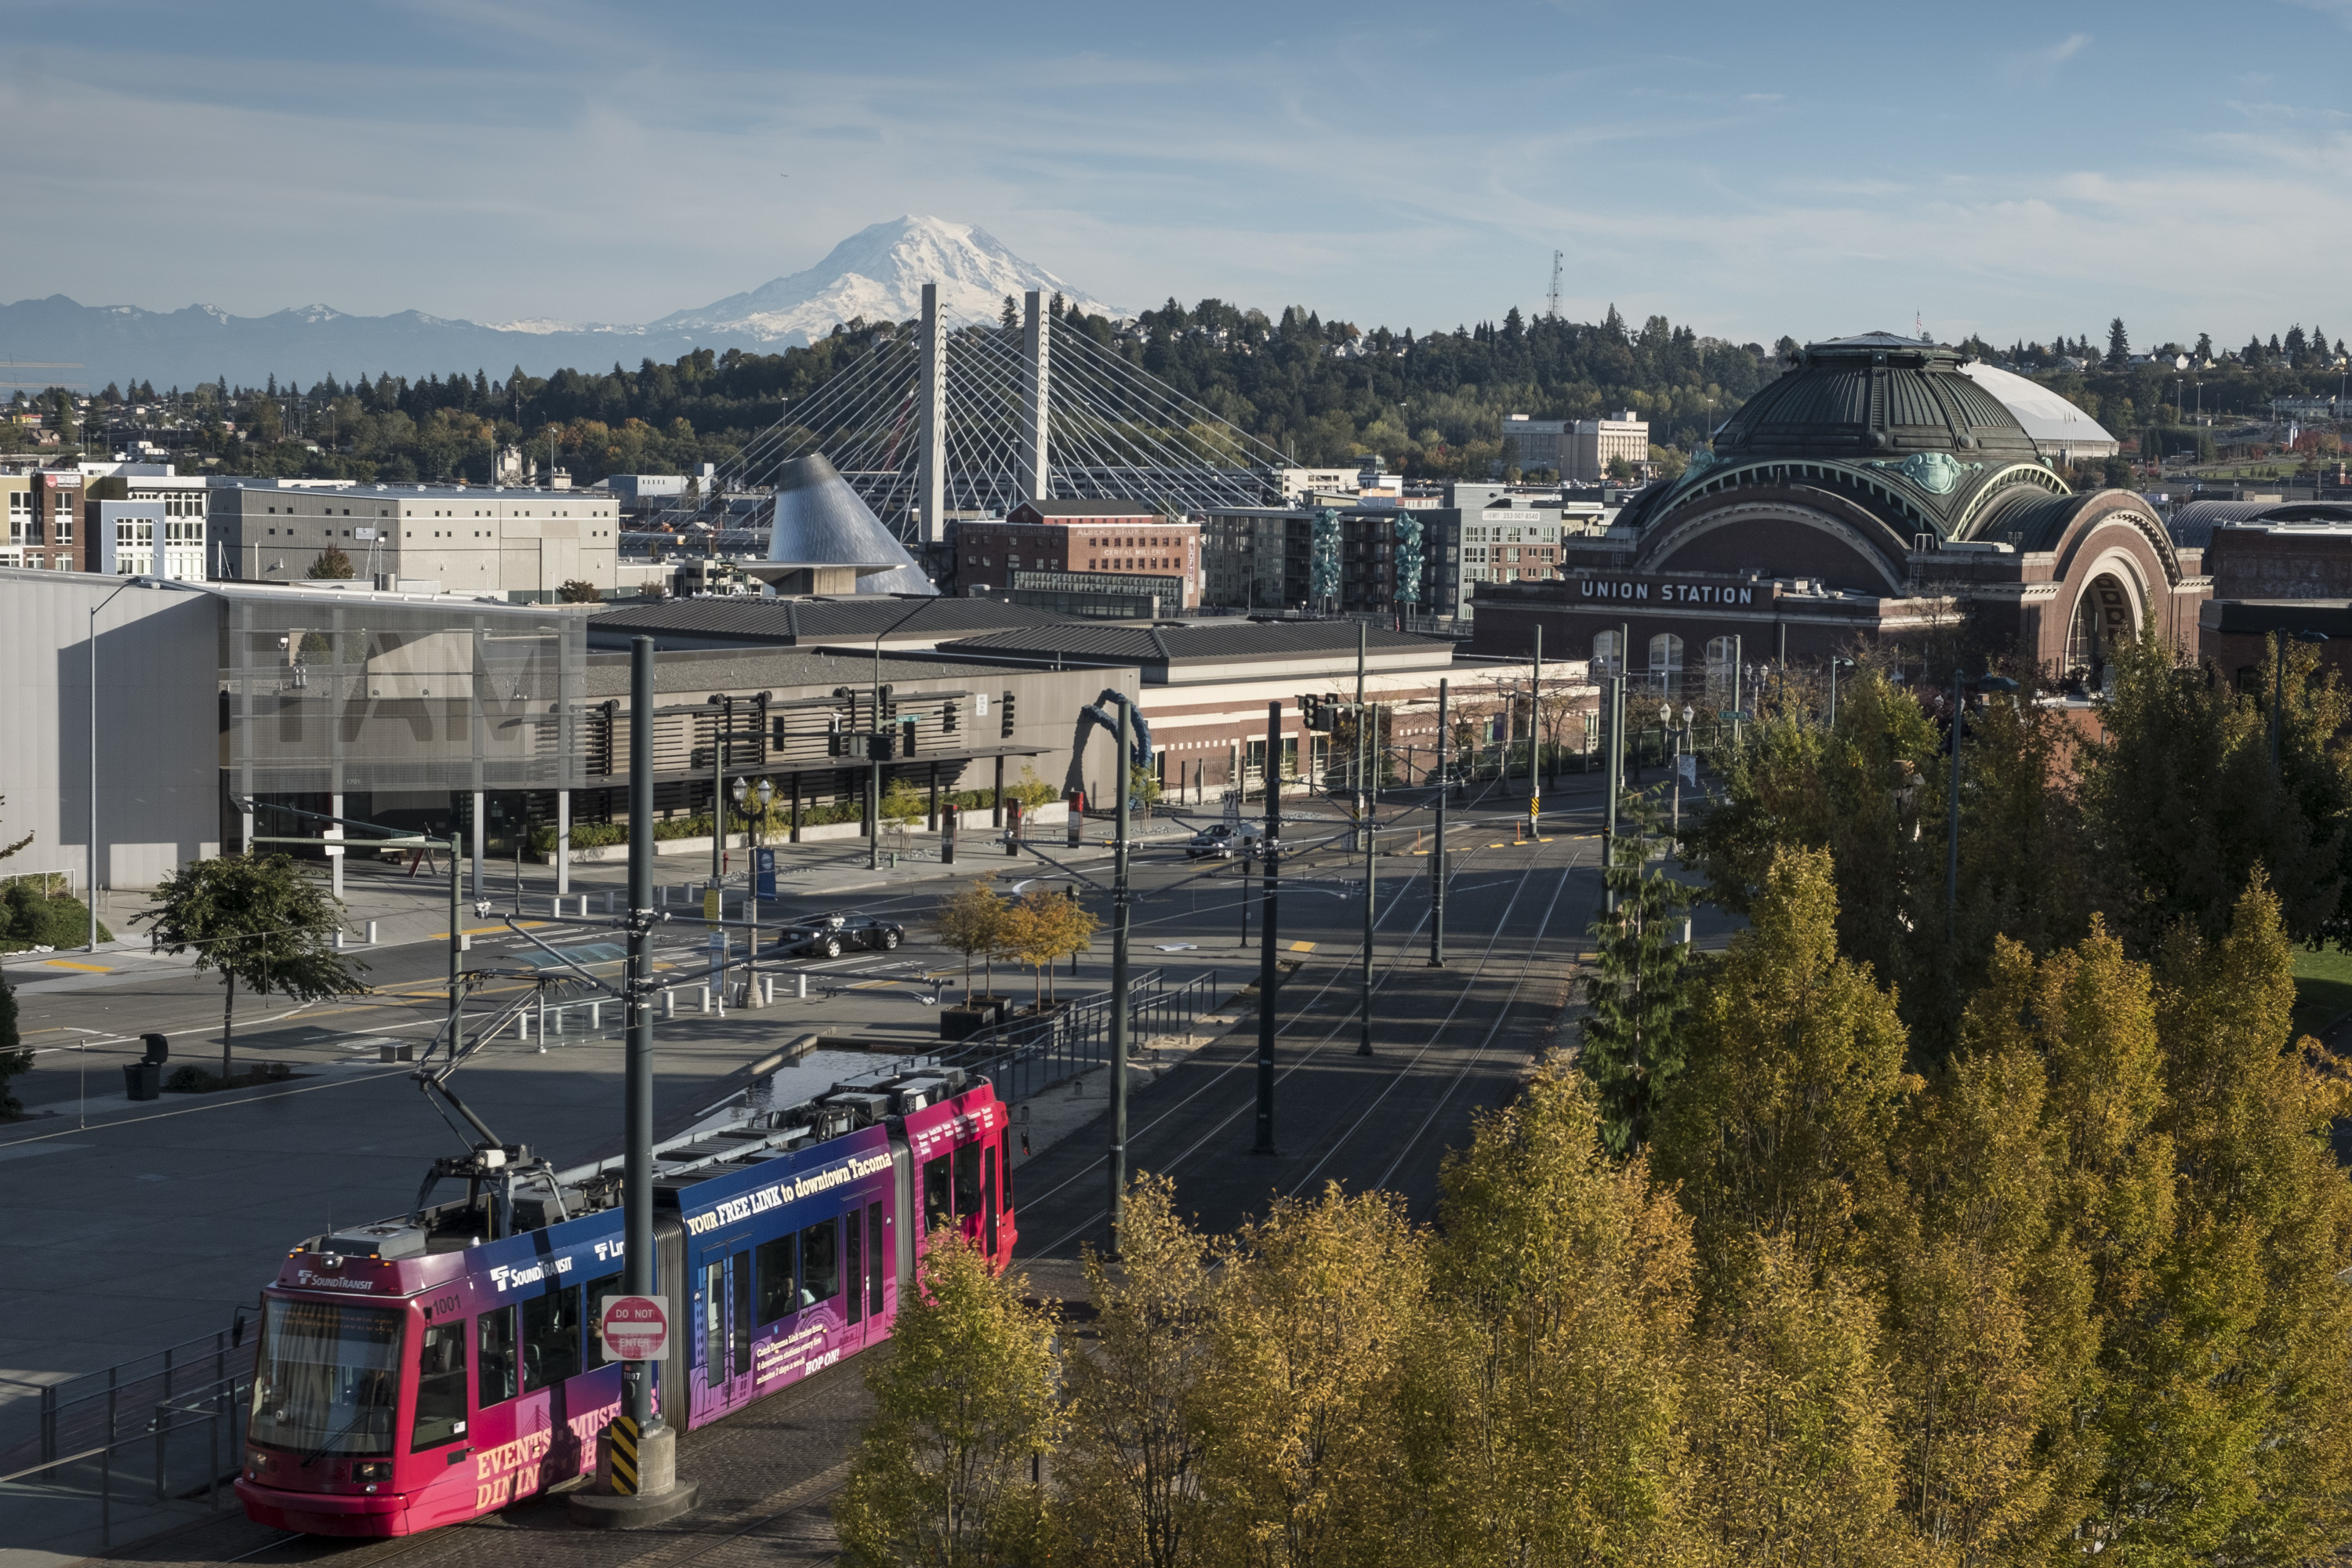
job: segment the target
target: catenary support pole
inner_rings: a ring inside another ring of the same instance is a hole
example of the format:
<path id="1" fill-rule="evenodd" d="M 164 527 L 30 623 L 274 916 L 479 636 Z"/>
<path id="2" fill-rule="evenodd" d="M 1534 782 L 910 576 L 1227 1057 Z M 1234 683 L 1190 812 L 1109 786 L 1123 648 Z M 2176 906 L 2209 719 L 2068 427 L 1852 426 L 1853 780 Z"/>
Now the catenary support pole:
<path id="1" fill-rule="evenodd" d="M 1358 1056 L 1372 1056 L 1372 1024 L 1371 1012 L 1374 963 L 1374 934 L 1376 899 L 1376 833 L 1371 813 L 1368 810 L 1364 825 L 1365 871 L 1362 917 L 1363 933 L 1360 1001 L 1360 1028 Z M 1369 709 L 1360 710 L 1360 730 L 1367 720 L 1377 729 L 1377 714 Z M 1367 739 L 1366 750 L 1371 752 L 1371 742 Z"/>
<path id="2" fill-rule="evenodd" d="M 1280 815 L 1277 774 L 1281 738 L 1281 702 L 1275 700 L 1268 704 L 1267 755 L 1269 762 L 1265 777 L 1265 811 L 1263 841 L 1264 869 L 1262 879 L 1260 1006 L 1256 1089 L 1257 1098 L 1254 1154 L 1275 1154 L 1274 1115 L 1277 910 Z"/>
<path id="3" fill-rule="evenodd" d="M 1113 910 L 1109 1084 L 1110 1113 L 1108 1163 L 1108 1251 L 1116 1258 L 1119 1251 L 1126 1181 L 1129 1100 L 1128 1069 L 1129 1045 L 1129 784 L 1124 776 L 1115 782 Z M 1118 714 L 1118 758 L 1120 773 L 1126 773 L 1131 752 L 1131 704 L 1121 703 Z"/>
<path id="4" fill-rule="evenodd" d="M 1614 847 L 1619 832 L 1619 803 L 1623 785 L 1624 748 L 1623 740 L 1626 708 L 1625 692 L 1626 676 L 1620 674 L 1611 678 L 1603 689 L 1607 710 L 1608 748 L 1604 775 L 1606 794 L 1603 835 L 1601 844 L 1601 863 L 1604 872 L 1613 864 Z M 1614 890 L 1604 892 L 1605 910 L 1613 913 L 1615 907 Z"/>
<path id="5" fill-rule="evenodd" d="M 656 704 L 653 638 L 632 638 L 631 665 L 628 883 L 630 915 L 628 940 L 629 1020 L 625 1068 L 624 1293 L 634 1295 L 656 1294 L 651 1146 L 653 1140 L 653 1018 L 645 992 L 652 982 L 651 893 L 653 850 L 653 716 Z M 640 1435 L 651 1431 L 658 1418 L 654 1408 L 653 1363 L 626 1363 L 625 1413 L 635 1420 Z M 682 1297 L 672 1309 L 682 1319 Z M 672 1331 L 685 1331 L 682 1321 Z M 714 830 L 718 797 L 714 795 Z"/>
<path id="6" fill-rule="evenodd" d="M 1446 779 L 1448 680 L 1441 677 L 1438 693 L 1436 757 L 1437 787 L 1434 817 L 1434 837 L 1430 856 L 1432 914 L 1430 966 L 1444 966 L 1446 836 Z"/>

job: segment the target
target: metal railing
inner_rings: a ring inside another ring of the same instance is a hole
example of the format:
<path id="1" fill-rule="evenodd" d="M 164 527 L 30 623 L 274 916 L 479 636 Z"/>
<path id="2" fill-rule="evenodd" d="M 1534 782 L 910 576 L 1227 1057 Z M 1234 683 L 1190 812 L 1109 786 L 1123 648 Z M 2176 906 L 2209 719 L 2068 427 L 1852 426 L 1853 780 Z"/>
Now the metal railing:
<path id="1" fill-rule="evenodd" d="M 250 1361 L 252 1353 L 233 1330 L 226 1329 L 100 1369 L 39 1386 L 7 1378 L 0 1382 L 25 1393 L 0 1405 L 0 1474 L 31 1464 L 58 1462 L 60 1455 L 115 1442 L 125 1435 L 126 1424 L 140 1431 L 155 1405 L 173 1400 L 191 1388 L 215 1386 Z"/>
<path id="2" fill-rule="evenodd" d="M 68 1446 L 26 1467 L 0 1472 L 0 1540 L 71 1556 L 148 1535 L 234 1503 L 232 1483 L 241 1465 L 252 1377 L 243 1371 L 133 1408 L 121 1399 L 118 1382 L 108 1418 L 131 1427 L 104 1440 Z"/>
<path id="3" fill-rule="evenodd" d="M 930 1060 L 986 1076 L 1006 1103 L 1026 1100 L 1073 1077 L 1108 1063 L 1114 1007 L 1109 993 L 1100 993 L 1065 1003 L 1050 1014 L 1016 1017 L 932 1053 Z M 1195 1022 L 1217 1002 L 1216 972 L 1213 969 L 1178 985 L 1167 985 L 1156 969 L 1130 978 L 1129 1036 L 1131 1048 L 1139 1052 L 1153 1037 L 1190 1032 Z"/>

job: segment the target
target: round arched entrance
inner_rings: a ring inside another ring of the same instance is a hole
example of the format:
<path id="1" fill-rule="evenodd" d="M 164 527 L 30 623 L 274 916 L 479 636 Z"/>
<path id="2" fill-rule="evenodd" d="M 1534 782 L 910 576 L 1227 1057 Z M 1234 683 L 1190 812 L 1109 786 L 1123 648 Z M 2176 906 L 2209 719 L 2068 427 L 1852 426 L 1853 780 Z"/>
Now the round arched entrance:
<path id="1" fill-rule="evenodd" d="M 2144 598 L 2137 577 L 2126 557 L 2111 553 L 2095 563 L 2078 596 L 2070 620 L 2062 674 L 2065 681 L 2078 683 L 2085 692 L 2104 691 L 2111 682 L 2114 654 L 2137 637 L 2141 622 Z"/>

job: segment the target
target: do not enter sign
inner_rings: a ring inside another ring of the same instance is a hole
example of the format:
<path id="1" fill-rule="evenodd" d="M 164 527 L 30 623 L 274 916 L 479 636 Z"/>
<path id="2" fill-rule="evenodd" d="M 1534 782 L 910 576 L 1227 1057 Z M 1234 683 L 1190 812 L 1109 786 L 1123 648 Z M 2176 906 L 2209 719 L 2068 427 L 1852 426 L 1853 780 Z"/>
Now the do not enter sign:
<path id="1" fill-rule="evenodd" d="M 662 1356 L 670 1323 L 666 1300 L 657 1297 L 621 1295 L 602 1297 L 601 1320 L 605 1356 L 608 1361 L 656 1361 Z"/>

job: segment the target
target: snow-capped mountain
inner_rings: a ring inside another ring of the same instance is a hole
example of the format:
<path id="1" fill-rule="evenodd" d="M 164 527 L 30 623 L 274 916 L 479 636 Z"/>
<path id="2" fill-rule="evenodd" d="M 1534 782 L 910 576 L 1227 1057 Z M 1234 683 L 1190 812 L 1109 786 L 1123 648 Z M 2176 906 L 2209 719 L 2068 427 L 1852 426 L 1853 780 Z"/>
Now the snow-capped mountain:
<path id="1" fill-rule="evenodd" d="M 318 303 L 246 319 L 204 304 L 163 313 L 131 306 L 85 307 L 61 294 L 0 306 L 0 366 L 11 361 L 79 366 L 58 374 L 94 390 L 110 382 L 150 381 L 161 388 L 216 379 L 257 385 L 270 375 L 308 384 L 325 376 L 469 373 L 479 367 L 497 377 L 516 364 L 531 374 L 677 357 L 698 347 L 777 353 L 856 318 L 905 320 L 919 314 L 922 284 L 939 282 L 943 310 L 953 322 L 996 319 L 1003 298 L 1032 289 L 1060 292 L 1091 310 L 1120 315 L 972 226 L 912 216 L 869 226 L 839 244 L 818 265 L 720 300 L 640 325 L 581 324 L 538 317 L 489 325 L 409 311 L 381 317 L 352 316 Z"/>
<path id="2" fill-rule="evenodd" d="M 942 312 L 952 321 L 995 321 L 1004 299 L 1032 289 L 1062 294 L 1092 312 L 1121 313 L 1080 293 L 1062 278 L 1016 256 L 983 229 L 935 217 L 910 216 L 867 227 L 840 243 L 816 266 L 692 310 L 679 311 L 652 323 L 649 331 L 736 333 L 772 344 L 803 343 L 852 319 L 900 321 L 919 316 L 922 284 L 938 282 Z"/>

